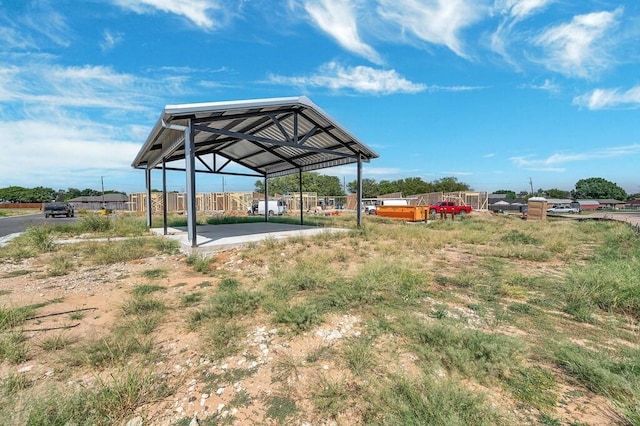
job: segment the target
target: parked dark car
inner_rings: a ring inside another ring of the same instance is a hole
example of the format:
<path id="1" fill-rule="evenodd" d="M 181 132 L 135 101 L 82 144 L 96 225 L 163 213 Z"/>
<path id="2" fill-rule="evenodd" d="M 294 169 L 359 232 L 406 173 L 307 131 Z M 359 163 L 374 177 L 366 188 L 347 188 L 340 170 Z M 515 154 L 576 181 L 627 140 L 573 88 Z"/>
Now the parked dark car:
<path id="1" fill-rule="evenodd" d="M 60 216 L 73 217 L 75 216 L 74 207 L 70 203 L 62 202 L 56 202 L 54 203 L 45 203 L 43 207 L 45 218 Z"/>

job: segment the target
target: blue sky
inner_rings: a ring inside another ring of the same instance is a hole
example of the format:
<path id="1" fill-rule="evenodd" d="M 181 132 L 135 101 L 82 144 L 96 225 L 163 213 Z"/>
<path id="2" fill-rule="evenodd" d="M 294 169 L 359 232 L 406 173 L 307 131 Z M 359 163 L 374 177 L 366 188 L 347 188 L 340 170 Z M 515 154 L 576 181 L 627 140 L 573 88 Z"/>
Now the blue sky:
<path id="1" fill-rule="evenodd" d="M 429 182 L 451 175 L 479 190 L 511 189 L 517 191 L 542 188 L 572 189 L 579 178 L 600 177 L 615 182 L 631 193 L 640 192 L 640 2 L 636 0 L 245 0 L 0 0 L 0 186 L 100 188 L 102 176 L 106 187 L 131 192 L 144 190 L 144 173 L 129 167 L 166 104 L 176 104 L 305 95 L 381 156 L 364 167 L 365 177 L 381 180 L 418 176 Z M 228 176 L 224 181 L 226 191 L 252 191 L 255 179 Z M 222 177 L 198 174 L 197 191 L 221 191 Z M 351 166 L 323 170 L 348 181 L 355 179 L 355 169 Z M 169 190 L 185 190 L 184 173 L 169 173 Z M 152 179 L 160 188 L 160 173 Z"/>

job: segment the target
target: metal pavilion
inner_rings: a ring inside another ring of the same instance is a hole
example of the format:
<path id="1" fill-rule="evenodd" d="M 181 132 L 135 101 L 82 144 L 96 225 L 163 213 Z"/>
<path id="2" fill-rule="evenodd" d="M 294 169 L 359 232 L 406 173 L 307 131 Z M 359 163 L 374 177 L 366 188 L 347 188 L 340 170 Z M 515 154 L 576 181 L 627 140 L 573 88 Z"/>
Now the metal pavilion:
<path id="1" fill-rule="evenodd" d="M 163 215 L 165 235 L 167 228 L 166 187 L 166 170 L 186 171 L 187 222 L 188 240 L 193 248 L 197 246 L 195 201 L 196 189 L 196 173 L 207 173 L 257 177 L 263 177 L 265 184 L 265 203 L 268 199 L 268 179 L 295 173 L 299 174 L 299 185 L 302 192 L 302 172 L 348 164 L 357 163 L 357 225 L 361 226 L 362 182 L 362 164 L 380 156 L 353 136 L 305 96 L 295 97 L 262 99 L 175 105 L 167 105 L 133 162 L 132 167 L 145 170 L 147 201 L 147 225 L 151 227 L 151 170 L 162 169 L 164 210 Z M 239 173 L 228 170 L 232 164 L 243 166 L 249 172 Z M 302 224 L 304 215 L 301 208 L 300 219 Z M 265 222 L 269 218 L 265 208 Z M 173 166 L 176 162 L 184 166 L 180 167 Z"/>

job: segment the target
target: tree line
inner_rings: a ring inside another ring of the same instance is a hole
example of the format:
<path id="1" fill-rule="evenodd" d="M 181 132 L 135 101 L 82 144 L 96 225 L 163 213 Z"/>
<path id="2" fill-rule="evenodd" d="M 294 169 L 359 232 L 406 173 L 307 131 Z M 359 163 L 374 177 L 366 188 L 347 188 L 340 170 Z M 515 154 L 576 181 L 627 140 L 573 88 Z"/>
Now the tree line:
<path id="1" fill-rule="evenodd" d="M 494 193 L 507 194 L 507 199 L 522 198 L 526 199 L 532 196 L 542 196 L 548 198 L 587 199 L 616 199 L 622 201 L 630 199 L 640 199 L 640 193 L 629 194 L 615 183 L 599 177 L 578 180 L 573 190 L 568 191 L 555 188 L 547 189 L 539 189 L 532 194 L 525 191 L 516 192 L 508 189 L 495 190 Z M 362 180 L 363 198 L 373 198 L 383 194 L 401 193 L 405 196 L 434 192 L 453 192 L 474 190 L 467 184 L 454 177 L 445 177 L 428 183 L 418 176 L 403 179 L 378 181 L 368 178 Z M 81 196 L 99 196 L 103 192 L 88 188 L 84 189 L 72 188 L 55 190 L 47 187 L 26 188 L 18 186 L 0 187 L 0 202 L 18 203 L 64 201 Z M 336 176 L 322 175 L 316 172 L 303 172 L 302 177 L 302 192 L 315 192 L 319 196 L 343 196 L 347 193 L 355 193 L 357 189 L 357 181 L 343 182 Z M 269 179 L 269 195 L 299 192 L 299 176 L 295 174 Z M 255 191 L 264 193 L 264 182 L 259 180 L 255 182 Z M 114 190 L 105 190 L 104 194 L 115 193 L 126 194 L 125 192 Z"/>
<path id="2" fill-rule="evenodd" d="M 622 201 L 634 199 L 640 199 L 640 193 L 628 194 L 625 190 L 615 183 L 599 177 L 591 177 L 593 178 L 582 179 L 576 182 L 574 189 L 570 190 L 561 190 L 556 188 L 546 189 L 541 188 L 532 193 L 522 191 L 516 194 L 514 191 L 503 189 L 492 191 L 497 194 L 506 194 L 506 199 L 511 199 L 522 198 L 527 199 L 533 196 L 560 199 L 614 199 Z"/>
<path id="3" fill-rule="evenodd" d="M 10 187 L 0 188 L 0 202 L 17 203 L 37 203 L 42 202 L 65 201 L 82 196 L 101 196 L 102 192 L 90 188 L 84 189 L 72 188 L 55 190 L 52 188 L 38 186 L 34 188 L 28 188 L 17 186 L 8 186 Z M 105 190 L 104 194 L 115 193 L 127 194 L 123 192 L 114 190 Z"/>
<path id="4" fill-rule="evenodd" d="M 469 185 L 459 181 L 454 177 L 447 177 L 430 182 L 425 182 L 419 176 L 395 180 L 382 180 L 378 182 L 374 179 L 366 178 L 362 180 L 362 192 L 364 198 L 373 198 L 384 194 L 399 193 L 410 195 L 434 192 L 450 192 L 471 190 Z M 348 192 L 354 194 L 357 190 L 357 181 L 353 180 L 348 183 L 341 183 L 339 178 L 335 176 L 320 175 L 316 172 L 303 172 L 302 177 L 302 192 L 315 192 L 319 196 L 344 196 Z M 295 174 L 269 179 L 269 195 L 286 194 L 300 191 L 299 176 Z M 264 180 L 257 180 L 255 184 L 255 192 L 264 193 Z"/>

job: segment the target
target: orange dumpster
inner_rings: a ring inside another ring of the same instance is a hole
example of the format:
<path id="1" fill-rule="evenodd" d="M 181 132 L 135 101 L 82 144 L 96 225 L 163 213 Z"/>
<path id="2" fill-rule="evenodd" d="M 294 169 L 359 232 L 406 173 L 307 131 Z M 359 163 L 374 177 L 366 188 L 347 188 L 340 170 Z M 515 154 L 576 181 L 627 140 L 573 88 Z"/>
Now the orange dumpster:
<path id="1" fill-rule="evenodd" d="M 376 206 L 376 215 L 386 217 L 414 222 L 419 221 L 425 221 L 425 213 L 428 219 L 428 206 L 385 206 Z"/>

